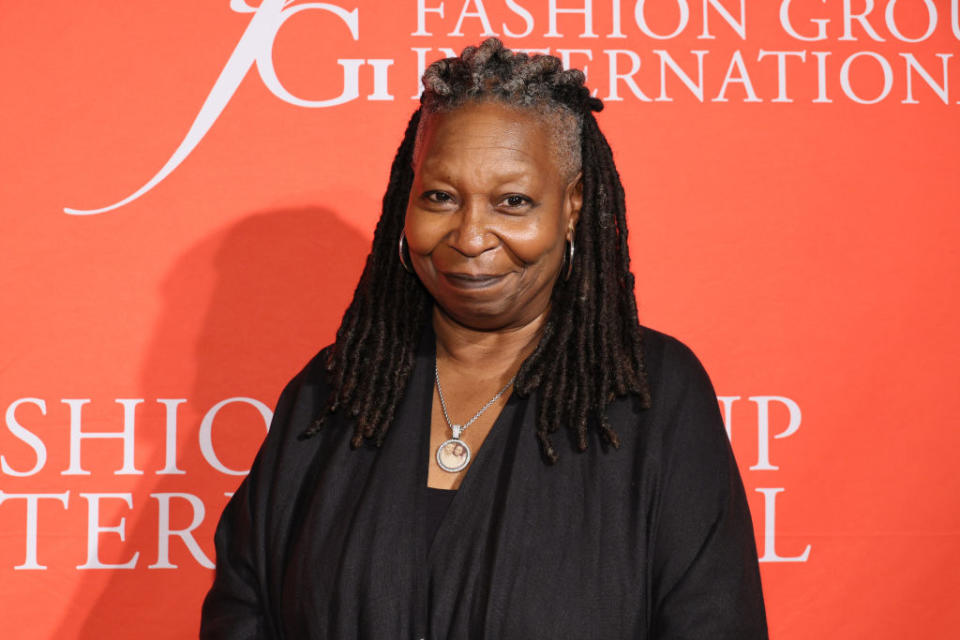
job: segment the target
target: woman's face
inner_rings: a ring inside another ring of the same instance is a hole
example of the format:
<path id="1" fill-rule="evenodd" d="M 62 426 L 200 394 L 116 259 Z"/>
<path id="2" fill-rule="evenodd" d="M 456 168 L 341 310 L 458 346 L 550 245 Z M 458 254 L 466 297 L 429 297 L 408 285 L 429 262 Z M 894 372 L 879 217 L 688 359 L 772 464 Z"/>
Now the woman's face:
<path id="1" fill-rule="evenodd" d="M 415 174 L 406 212 L 405 231 L 413 268 L 442 311 L 463 326 L 486 330 L 523 326 L 542 315 L 548 307 L 552 290 L 563 262 L 566 240 L 572 239 L 582 202 L 580 177 L 561 176 L 549 128 L 542 116 L 494 103 L 479 103 L 429 117 L 414 162 Z"/>

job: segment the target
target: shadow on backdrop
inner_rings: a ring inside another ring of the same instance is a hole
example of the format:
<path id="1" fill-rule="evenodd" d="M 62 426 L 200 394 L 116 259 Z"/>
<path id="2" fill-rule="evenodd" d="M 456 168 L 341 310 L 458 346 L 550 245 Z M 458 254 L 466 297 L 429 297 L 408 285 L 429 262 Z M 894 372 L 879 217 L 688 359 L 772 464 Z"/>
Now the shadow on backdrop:
<path id="1" fill-rule="evenodd" d="M 200 497 L 206 506 L 203 523 L 192 532 L 206 556 L 215 561 L 211 537 L 228 491 L 233 491 L 243 478 L 217 472 L 200 452 L 198 432 L 203 415 L 216 403 L 235 396 L 253 397 L 272 409 L 282 386 L 323 346 L 331 342 L 360 275 L 370 242 L 333 212 L 318 207 L 255 213 L 192 246 L 178 260 L 162 285 L 163 305 L 141 369 L 141 397 L 145 399 L 137 414 L 137 468 L 144 470 L 134 494 L 134 512 L 122 509 L 117 516 L 101 514 L 102 526 L 116 526 L 126 514 L 126 543 L 114 533 L 101 535 L 101 562 L 125 562 L 138 550 L 139 560 L 134 570 L 109 570 L 109 579 L 82 624 L 65 622 L 55 637 L 94 640 L 121 637 L 196 638 L 202 599 L 212 580 L 213 572 L 200 566 L 180 537 L 170 538 L 168 559 L 179 568 L 146 568 L 158 561 L 158 502 L 151 493 L 188 493 Z M 216 455 L 226 467 L 246 470 L 265 433 L 263 418 L 250 404 L 235 403 L 218 412 L 213 429 Z M 157 398 L 186 399 L 178 408 L 177 465 L 186 474 L 156 474 L 166 465 L 164 409 Z M 194 512 L 187 500 L 170 500 L 170 529 L 189 527 Z M 88 570 L 79 590 L 103 585 L 103 570 Z"/>

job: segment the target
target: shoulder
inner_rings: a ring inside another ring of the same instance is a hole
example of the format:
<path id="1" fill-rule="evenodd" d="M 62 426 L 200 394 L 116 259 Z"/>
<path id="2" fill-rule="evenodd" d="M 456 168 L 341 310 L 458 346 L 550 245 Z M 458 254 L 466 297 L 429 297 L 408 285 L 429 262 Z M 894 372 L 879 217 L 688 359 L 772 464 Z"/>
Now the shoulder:
<path id="1" fill-rule="evenodd" d="M 326 366 L 332 346 L 327 346 L 311 357 L 305 365 L 284 386 L 276 403 L 270 428 L 258 454 L 258 462 L 269 467 L 275 465 L 279 459 L 284 460 L 292 456 L 307 455 L 314 447 L 305 446 L 309 441 L 303 441 L 298 437 L 319 417 L 326 406 L 329 389 Z"/>
<path id="2" fill-rule="evenodd" d="M 653 402 L 662 406 L 665 403 L 670 404 L 690 392 L 713 395 L 712 383 L 702 363 L 692 349 L 675 337 L 654 329 L 643 326 L 642 333 L 644 363 Z"/>
<path id="3" fill-rule="evenodd" d="M 305 387 L 317 388 L 322 387 L 326 387 L 326 366 L 334 345 L 331 344 L 324 347 L 309 359 L 306 363 L 286 384 L 281 394 L 281 398 L 286 394 L 293 393 Z"/>
<path id="4" fill-rule="evenodd" d="M 325 371 L 329 346 L 313 356 L 285 386 L 277 401 L 268 433 L 258 450 L 249 473 L 243 482 L 242 489 L 248 496 L 251 511 L 258 514 L 273 514 L 271 528 L 281 527 L 281 521 L 273 516 L 287 508 L 291 496 L 297 495 L 312 463 L 320 451 L 333 451 L 346 450 L 347 438 L 343 437 L 344 430 L 321 429 L 315 436 L 305 439 L 300 437 L 326 409 L 329 390 Z"/>
<path id="5" fill-rule="evenodd" d="M 702 468 L 723 469 L 728 465 L 731 452 L 714 386 L 702 363 L 692 349 L 676 338 L 659 331 L 644 327 L 642 332 L 645 363 L 652 406 L 645 412 L 644 421 L 650 438 L 656 442 L 666 464 L 679 464 L 677 457 Z"/>
<path id="6" fill-rule="evenodd" d="M 297 404 L 312 404 L 325 401 L 328 388 L 326 367 L 333 345 L 328 345 L 312 356 L 299 372 L 290 379 L 284 387 L 277 402 L 277 414 L 289 410 Z"/>
<path id="7" fill-rule="evenodd" d="M 621 436 L 636 437 L 637 452 L 645 457 L 652 456 L 661 460 L 671 455 L 669 451 L 688 446 L 691 442 L 721 450 L 724 446 L 725 432 L 715 391 L 705 368 L 693 350 L 680 340 L 668 334 L 642 325 L 642 354 L 650 400 L 649 406 L 644 408 L 636 396 L 620 397 L 608 407 L 608 418 Z M 635 429 L 625 427 L 635 425 Z"/>

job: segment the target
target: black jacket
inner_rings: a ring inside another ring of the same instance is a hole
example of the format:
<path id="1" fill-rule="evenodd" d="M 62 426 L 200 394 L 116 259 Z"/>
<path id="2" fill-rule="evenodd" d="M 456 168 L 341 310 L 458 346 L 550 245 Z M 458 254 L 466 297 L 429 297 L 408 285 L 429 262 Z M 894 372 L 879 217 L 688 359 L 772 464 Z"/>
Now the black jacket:
<path id="1" fill-rule="evenodd" d="M 633 398 L 618 399 L 608 410 L 610 422 L 621 438 L 620 449 L 611 449 L 594 436 L 586 453 L 563 446 L 555 466 L 544 463 L 534 435 L 536 397 L 511 397 L 475 457 L 428 550 L 424 515 L 435 346 L 432 331 L 425 332 L 405 398 L 382 447 L 349 448 L 352 427 L 339 415 L 309 441 L 296 438 L 326 404 L 321 353 L 288 385 L 280 398 L 271 428 L 250 472 L 225 509 L 216 532 L 217 574 L 203 607 L 201 638 L 460 639 L 759 639 L 768 637 L 753 530 L 744 491 L 709 378 L 692 352 L 672 337 L 644 328 L 644 349 L 653 407 L 641 411 Z M 561 428 L 556 437 L 558 445 L 567 438 Z"/>

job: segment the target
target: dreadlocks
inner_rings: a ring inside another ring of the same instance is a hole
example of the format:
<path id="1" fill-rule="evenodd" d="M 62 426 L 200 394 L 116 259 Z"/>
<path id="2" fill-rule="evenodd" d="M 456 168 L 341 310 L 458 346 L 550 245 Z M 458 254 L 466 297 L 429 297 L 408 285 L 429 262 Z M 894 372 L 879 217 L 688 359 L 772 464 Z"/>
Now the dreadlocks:
<path id="1" fill-rule="evenodd" d="M 425 120 L 431 114 L 455 109 L 468 103 L 493 101 L 554 118 L 555 144 L 564 173 L 582 171 L 583 203 L 574 238 L 576 247 L 570 279 L 558 279 L 552 293 L 551 306 L 538 346 L 522 365 L 516 377 L 514 391 L 523 397 L 540 388 L 536 433 L 544 457 L 552 464 L 559 458 L 551 436 L 562 424 L 568 427 L 579 451 L 588 448 L 588 429 L 596 429 L 607 443 L 619 447 L 619 438 L 607 420 L 605 408 L 614 398 L 634 394 L 645 408 L 650 404 L 628 251 L 624 193 L 609 146 L 592 113 L 604 107 L 584 85 L 583 72 L 565 69 L 555 56 L 515 54 L 504 48 L 500 41 L 492 37 L 477 47 L 466 47 L 459 57 L 436 61 L 425 71 L 421 108 L 414 112 L 393 162 L 372 247 L 354 297 L 343 318 L 326 365 L 332 390 L 325 411 L 300 437 L 309 438 L 320 430 L 330 414 L 343 409 L 356 421 L 351 445 L 358 448 L 367 439 L 379 446 L 388 432 L 413 367 L 415 347 L 424 323 L 429 321 L 433 301 L 416 276 L 405 271 L 395 252 L 404 226 L 407 203 L 414 175 L 412 161 Z"/>

